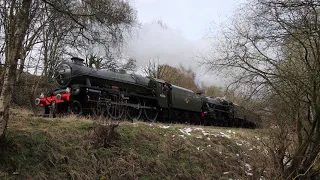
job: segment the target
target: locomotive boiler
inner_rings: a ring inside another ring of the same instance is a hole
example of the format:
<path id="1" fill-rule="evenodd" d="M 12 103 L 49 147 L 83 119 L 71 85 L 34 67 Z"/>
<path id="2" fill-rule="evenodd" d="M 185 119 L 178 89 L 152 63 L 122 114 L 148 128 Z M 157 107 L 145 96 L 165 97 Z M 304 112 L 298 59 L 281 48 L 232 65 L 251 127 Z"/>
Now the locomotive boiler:
<path id="1" fill-rule="evenodd" d="M 86 67 L 83 63 L 83 59 L 77 58 L 72 58 L 72 62 L 64 62 L 59 65 L 56 70 L 54 75 L 56 81 L 60 88 L 64 88 L 69 87 L 75 84 L 84 85 L 91 87 L 96 87 L 107 88 L 111 85 L 118 86 L 121 88 L 125 88 L 129 91 L 134 91 L 140 93 L 148 93 L 150 89 L 149 86 L 150 79 L 134 74 L 123 74 L 101 69 L 97 69 Z"/>

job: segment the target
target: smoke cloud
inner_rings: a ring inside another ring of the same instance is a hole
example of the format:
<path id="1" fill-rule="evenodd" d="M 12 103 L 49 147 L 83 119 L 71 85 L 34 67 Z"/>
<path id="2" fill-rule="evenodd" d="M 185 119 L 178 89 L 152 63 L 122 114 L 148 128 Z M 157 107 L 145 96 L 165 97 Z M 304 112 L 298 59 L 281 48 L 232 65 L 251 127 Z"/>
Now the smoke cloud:
<path id="1" fill-rule="evenodd" d="M 181 32 L 171 29 L 160 23 L 145 23 L 136 31 L 133 34 L 129 39 L 128 37 L 127 43 L 124 49 L 124 53 L 129 57 L 137 59 L 137 66 L 141 68 L 146 67 L 149 60 L 154 59 L 158 59 L 160 64 L 167 64 L 174 67 L 178 67 L 181 65 L 187 68 L 191 68 L 196 74 L 196 83 L 200 84 L 201 81 L 207 86 L 225 86 L 225 80 L 221 76 L 217 75 L 212 75 L 206 74 L 204 68 L 200 66 L 201 59 L 195 57 L 200 56 L 200 53 L 208 51 L 210 46 L 208 40 L 202 39 L 197 41 L 188 39 L 183 36 Z"/>

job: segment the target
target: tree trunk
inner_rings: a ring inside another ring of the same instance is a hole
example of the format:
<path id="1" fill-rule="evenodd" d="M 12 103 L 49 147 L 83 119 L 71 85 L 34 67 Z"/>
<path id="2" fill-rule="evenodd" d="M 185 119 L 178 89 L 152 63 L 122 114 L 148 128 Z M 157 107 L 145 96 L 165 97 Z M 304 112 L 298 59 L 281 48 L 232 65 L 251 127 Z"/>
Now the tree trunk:
<path id="1" fill-rule="evenodd" d="M 15 79 L 16 73 L 16 65 L 12 64 L 10 64 L 8 68 L 6 68 L 5 76 L 2 88 L 3 89 L 0 98 L 0 139 L 3 139 L 5 135 L 8 121 L 9 117 L 9 112 L 10 104 L 12 97 L 12 91 Z"/>
<path id="2" fill-rule="evenodd" d="M 17 76 L 16 81 L 17 82 L 19 82 L 22 74 L 23 72 L 25 62 L 26 56 L 26 51 L 23 49 L 22 48 L 20 55 L 20 63 Z"/>
<path id="3" fill-rule="evenodd" d="M 23 0 L 21 4 L 21 8 L 15 10 L 12 6 L 10 9 L 11 12 L 15 11 L 15 13 L 10 13 L 9 18 L 7 18 L 7 24 L 5 34 L 6 38 L 6 46 L 7 50 L 5 55 L 6 63 L 7 68 L 4 76 L 4 80 L 2 88 L 2 92 L 0 98 L 0 141 L 5 138 L 6 131 L 9 118 L 9 110 L 12 97 L 12 91 L 16 76 L 17 64 L 18 60 L 21 50 L 23 41 L 26 35 L 27 30 L 30 24 L 29 21 L 29 11 L 31 6 L 32 0 Z M 14 0 L 13 3 L 17 3 Z"/>

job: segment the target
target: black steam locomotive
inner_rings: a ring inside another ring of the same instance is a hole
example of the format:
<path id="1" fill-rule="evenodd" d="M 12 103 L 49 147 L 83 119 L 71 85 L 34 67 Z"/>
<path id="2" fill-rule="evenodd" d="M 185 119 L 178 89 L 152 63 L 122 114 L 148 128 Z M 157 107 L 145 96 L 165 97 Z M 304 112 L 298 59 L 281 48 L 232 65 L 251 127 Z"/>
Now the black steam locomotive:
<path id="1" fill-rule="evenodd" d="M 149 77 L 145 77 L 134 74 L 124 74 L 103 70 L 94 69 L 84 66 L 82 58 L 72 58 L 71 61 L 62 62 L 55 70 L 54 77 L 59 87 L 59 89 L 46 96 L 42 94 L 36 100 L 36 104 L 45 108 L 45 114 L 53 117 L 59 114 L 71 113 L 79 115 L 84 115 L 88 114 L 100 116 L 107 116 L 114 119 L 128 118 L 132 120 L 139 119 L 143 119 L 154 122 L 156 121 L 221 126 L 250 127 L 256 127 L 259 117 L 253 116 L 242 108 L 230 102 L 218 97 L 206 97 L 196 93 L 188 89 L 173 85 L 161 80 Z"/>

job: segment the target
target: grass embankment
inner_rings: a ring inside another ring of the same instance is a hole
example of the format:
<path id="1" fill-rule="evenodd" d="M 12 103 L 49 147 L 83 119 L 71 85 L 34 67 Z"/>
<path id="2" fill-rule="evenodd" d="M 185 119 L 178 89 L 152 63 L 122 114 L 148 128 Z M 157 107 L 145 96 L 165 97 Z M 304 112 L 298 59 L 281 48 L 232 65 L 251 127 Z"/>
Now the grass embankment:
<path id="1" fill-rule="evenodd" d="M 95 125 L 93 121 L 71 117 L 63 119 L 54 119 L 36 118 L 15 116 L 11 118 L 8 129 L 9 133 L 7 148 L 2 146 L 0 158 L 0 179 L 109 179 L 227 179 L 231 178 L 250 179 L 259 179 L 263 171 L 255 154 L 260 152 L 259 147 L 252 145 L 252 139 L 257 139 L 258 130 L 230 129 L 176 125 L 152 124 L 140 122 L 134 123 L 126 122 L 122 123 L 117 127 L 109 146 L 96 148 L 93 144 L 92 130 Z"/>

